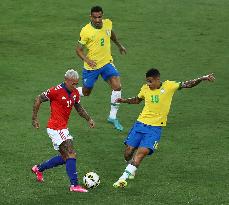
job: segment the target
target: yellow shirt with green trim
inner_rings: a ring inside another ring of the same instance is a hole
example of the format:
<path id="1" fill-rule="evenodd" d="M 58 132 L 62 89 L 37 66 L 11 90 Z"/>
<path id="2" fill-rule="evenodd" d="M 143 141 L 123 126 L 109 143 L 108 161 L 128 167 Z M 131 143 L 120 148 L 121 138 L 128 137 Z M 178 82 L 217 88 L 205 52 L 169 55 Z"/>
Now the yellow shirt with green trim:
<path id="1" fill-rule="evenodd" d="M 84 64 L 84 68 L 88 70 L 96 70 L 102 67 L 108 63 L 113 62 L 113 59 L 111 55 L 111 46 L 110 41 L 112 26 L 112 21 L 108 19 L 105 19 L 101 21 L 103 21 L 103 25 L 101 29 L 97 29 L 90 24 L 92 23 L 88 23 L 85 27 L 83 27 L 80 33 L 80 39 L 78 42 L 82 45 L 86 47 L 88 51 L 87 53 L 87 57 L 91 60 L 95 61 L 97 65 L 93 68 L 89 66 L 85 61 Z"/>
<path id="2" fill-rule="evenodd" d="M 160 88 L 159 89 L 151 90 L 147 84 L 143 85 L 139 94 L 138 93 L 138 97 L 145 100 L 145 105 L 137 120 L 145 124 L 153 126 L 166 126 L 167 118 L 167 116 L 169 112 L 172 100 L 172 98 L 175 92 L 179 87 L 180 89 L 180 82 L 171 81 L 167 80 L 168 81 L 163 82 Z"/>

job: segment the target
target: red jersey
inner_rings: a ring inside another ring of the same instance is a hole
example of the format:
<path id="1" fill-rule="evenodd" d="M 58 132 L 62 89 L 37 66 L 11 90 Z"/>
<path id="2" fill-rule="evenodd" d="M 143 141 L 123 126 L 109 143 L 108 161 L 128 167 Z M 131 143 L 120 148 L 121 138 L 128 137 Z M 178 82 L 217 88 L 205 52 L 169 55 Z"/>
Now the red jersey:
<path id="1" fill-rule="evenodd" d="M 71 92 L 67 90 L 64 83 L 61 84 L 51 88 L 44 92 L 43 93 L 50 101 L 50 108 L 51 112 L 50 117 L 48 121 L 47 128 L 50 128 L 55 130 L 59 130 L 67 128 L 67 125 L 72 108 L 73 107 L 75 103 L 79 103 L 80 101 L 80 97 L 79 93 L 77 89 L 75 89 Z"/>

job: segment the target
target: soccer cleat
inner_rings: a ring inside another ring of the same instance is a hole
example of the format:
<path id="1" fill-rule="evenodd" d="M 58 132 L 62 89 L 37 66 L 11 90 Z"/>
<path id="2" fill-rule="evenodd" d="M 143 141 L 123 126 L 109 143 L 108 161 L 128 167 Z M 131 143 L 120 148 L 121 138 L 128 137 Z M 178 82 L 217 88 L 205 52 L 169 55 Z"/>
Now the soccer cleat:
<path id="1" fill-rule="evenodd" d="M 127 182 L 123 179 L 119 179 L 118 181 L 113 184 L 113 187 L 118 188 L 125 188 L 127 186 Z"/>
<path id="2" fill-rule="evenodd" d="M 113 118 L 108 117 L 107 121 L 112 124 L 114 125 L 115 129 L 120 130 L 118 131 L 123 131 L 123 126 L 122 126 L 117 118 L 115 119 L 111 119 Z"/>
<path id="3" fill-rule="evenodd" d="M 79 185 L 74 185 L 76 186 L 72 185 L 71 185 L 69 189 L 71 192 L 79 192 L 83 193 L 88 192 L 88 190 L 84 188 Z"/>
<path id="4" fill-rule="evenodd" d="M 36 176 L 37 181 L 39 182 L 43 182 L 44 181 L 43 177 L 43 173 L 39 171 L 38 166 L 36 165 L 34 165 L 31 170 L 32 170 L 32 171 Z"/>

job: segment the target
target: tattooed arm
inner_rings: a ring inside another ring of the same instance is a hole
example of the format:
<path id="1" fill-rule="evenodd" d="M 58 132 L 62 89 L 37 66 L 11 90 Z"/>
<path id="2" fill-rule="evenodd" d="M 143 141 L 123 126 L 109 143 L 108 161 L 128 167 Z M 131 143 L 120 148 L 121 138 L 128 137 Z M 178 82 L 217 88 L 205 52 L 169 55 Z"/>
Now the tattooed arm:
<path id="1" fill-rule="evenodd" d="M 191 80 L 182 82 L 181 84 L 181 88 L 191 88 L 199 84 L 200 82 L 205 81 L 211 81 L 211 82 L 215 80 L 214 74 L 212 74 L 214 73 L 210 74 L 200 77 L 196 79 Z"/>
<path id="2" fill-rule="evenodd" d="M 48 99 L 44 94 L 40 94 L 42 95 L 39 95 L 35 98 L 33 106 L 32 117 L 32 123 L 33 127 L 38 128 L 39 128 L 40 125 L 39 124 L 38 116 L 37 116 L 40 106 L 42 102 L 48 101 Z"/>
<path id="3" fill-rule="evenodd" d="M 95 126 L 95 124 L 93 120 L 88 114 L 84 108 L 82 107 L 80 103 L 75 103 L 74 107 L 75 107 L 76 110 L 80 116 L 88 121 L 89 125 L 90 128 L 94 128 Z"/>
<path id="4" fill-rule="evenodd" d="M 136 96 L 137 97 L 127 98 L 128 99 L 123 98 L 119 98 L 115 101 L 118 103 L 122 103 L 135 104 L 139 104 L 143 99 Z"/>

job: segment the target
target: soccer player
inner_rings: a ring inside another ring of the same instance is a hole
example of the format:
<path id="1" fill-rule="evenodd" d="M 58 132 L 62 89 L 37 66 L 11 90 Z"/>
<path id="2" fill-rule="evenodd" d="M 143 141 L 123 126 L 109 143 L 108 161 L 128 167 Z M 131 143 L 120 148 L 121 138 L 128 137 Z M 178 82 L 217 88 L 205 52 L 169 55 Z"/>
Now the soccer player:
<path id="1" fill-rule="evenodd" d="M 123 188 L 123 187 L 127 186 L 127 179 L 135 178 L 134 177 L 137 169 L 143 160 L 147 155 L 151 155 L 157 147 L 161 137 L 162 127 L 166 126 L 167 116 L 169 112 L 172 99 L 175 91 L 185 88 L 191 88 L 197 85 L 203 81 L 214 81 L 215 78 L 213 74 L 209 74 L 196 79 L 182 82 L 178 82 L 166 80 L 165 82 L 160 82 L 160 74 L 158 70 L 152 68 L 146 72 L 146 84 L 142 86 L 141 90 L 136 97 L 126 99 L 122 98 L 117 99 L 117 102 L 122 103 L 134 104 L 138 104 L 142 101 L 145 100 L 145 105 L 142 112 L 139 116 L 136 122 L 133 126 L 124 142 L 125 146 L 124 157 L 128 164 L 119 180 L 112 185 L 116 188 L 119 187 Z"/>
<path id="2" fill-rule="evenodd" d="M 115 67 L 113 63 L 113 59 L 111 53 L 111 47 L 110 38 L 117 46 L 121 54 L 126 53 L 126 49 L 117 39 L 116 35 L 112 29 L 112 21 L 109 19 L 103 19 L 103 9 L 99 6 L 95 6 L 91 8 L 90 23 L 83 27 L 80 33 L 80 38 L 77 45 L 76 50 L 77 55 L 84 61 L 84 66 L 82 74 L 83 82 L 83 87 L 78 87 L 79 92 L 81 96 L 89 96 L 93 88 L 95 83 L 100 75 L 110 86 L 112 90 L 111 97 L 111 105 L 110 114 L 108 118 L 108 122 L 113 124 L 115 129 L 122 131 L 123 127 L 117 118 L 117 112 L 119 107 L 119 103 L 115 100 L 121 97 L 121 90 L 120 75 L 118 71 Z M 85 50 L 87 50 L 87 55 L 85 51 Z"/>
<path id="3" fill-rule="evenodd" d="M 80 97 L 78 91 L 75 87 L 79 81 L 79 77 L 78 73 L 74 70 L 70 68 L 65 74 L 64 82 L 56 86 L 49 89 L 36 97 L 33 106 L 32 120 L 32 124 L 35 128 L 39 128 L 38 113 L 41 103 L 48 101 L 50 101 L 51 114 L 47 126 L 47 132 L 52 141 L 54 149 L 59 151 L 59 155 L 55 156 L 44 162 L 38 165 L 34 165 L 32 168 L 32 171 L 36 176 L 38 182 L 43 182 L 43 172 L 48 169 L 61 165 L 65 164 L 67 174 L 70 180 L 70 186 L 69 190 L 73 192 L 87 192 L 87 190 L 82 187 L 78 184 L 78 178 L 76 168 L 76 153 L 73 146 L 73 138 L 70 134 L 67 125 L 72 108 L 74 106 L 76 110 L 81 117 L 85 118 L 88 123 L 90 128 L 94 128 L 95 124 L 91 117 L 87 113 L 80 103 Z"/>

